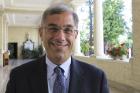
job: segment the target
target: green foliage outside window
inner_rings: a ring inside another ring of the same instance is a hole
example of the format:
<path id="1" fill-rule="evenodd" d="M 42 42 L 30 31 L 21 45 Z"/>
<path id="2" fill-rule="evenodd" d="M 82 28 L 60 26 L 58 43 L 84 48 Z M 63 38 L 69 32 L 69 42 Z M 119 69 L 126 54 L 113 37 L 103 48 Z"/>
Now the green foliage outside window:
<path id="1" fill-rule="evenodd" d="M 80 32 L 80 42 L 81 40 L 80 44 L 81 48 L 81 52 L 85 55 L 89 55 L 89 51 L 90 47 L 89 42 L 89 20 L 87 19 L 86 18 L 85 22 L 84 26 L 85 24 L 85 29 L 81 31 Z"/>
<path id="2" fill-rule="evenodd" d="M 118 39 L 121 34 L 122 36 L 127 33 L 127 37 L 128 37 L 126 42 L 122 42 L 126 44 L 127 48 L 132 48 L 132 32 L 130 30 L 130 26 L 129 28 L 124 18 L 123 19 L 124 14 L 123 16 L 124 8 L 125 8 L 123 0 L 105 0 L 103 3 L 103 25 L 104 29 L 103 27 L 104 35 L 104 41 L 105 45 L 109 46 L 108 47 L 113 44 L 114 45 L 119 45 L 120 43 L 119 44 L 119 39 Z M 85 54 L 88 52 L 91 47 L 89 44 L 89 19 L 87 19 L 86 21 L 85 19 L 86 30 L 80 32 L 81 47 L 81 51 Z M 93 15 L 94 17 L 94 12 Z"/>
<path id="3" fill-rule="evenodd" d="M 103 4 L 103 13 L 104 17 L 103 15 L 104 29 L 104 39 L 105 43 L 115 44 L 118 43 L 118 39 L 119 35 L 123 34 L 125 32 L 126 24 L 125 26 L 125 21 L 124 21 L 122 12 L 124 7 L 123 2 L 122 0 L 105 0 Z"/>

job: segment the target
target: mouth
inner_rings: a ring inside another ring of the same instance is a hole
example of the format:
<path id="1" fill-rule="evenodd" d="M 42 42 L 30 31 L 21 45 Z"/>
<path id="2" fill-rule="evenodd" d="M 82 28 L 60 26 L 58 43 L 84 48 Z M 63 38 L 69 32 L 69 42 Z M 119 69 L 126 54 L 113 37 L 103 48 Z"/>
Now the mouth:
<path id="1" fill-rule="evenodd" d="M 61 41 L 51 41 L 50 44 L 56 47 L 60 48 L 67 47 L 69 45 L 64 41 L 65 42 Z"/>

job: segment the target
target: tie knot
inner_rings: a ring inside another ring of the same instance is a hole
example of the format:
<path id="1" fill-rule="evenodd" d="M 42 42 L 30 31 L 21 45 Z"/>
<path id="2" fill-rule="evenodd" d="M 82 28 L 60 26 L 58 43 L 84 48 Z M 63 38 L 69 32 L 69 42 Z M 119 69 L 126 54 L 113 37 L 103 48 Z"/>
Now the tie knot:
<path id="1" fill-rule="evenodd" d="M 64 70 L 59 66 L 57 66 L 54 68 L 54 72 L 57 74 L 64 74 Z"/>

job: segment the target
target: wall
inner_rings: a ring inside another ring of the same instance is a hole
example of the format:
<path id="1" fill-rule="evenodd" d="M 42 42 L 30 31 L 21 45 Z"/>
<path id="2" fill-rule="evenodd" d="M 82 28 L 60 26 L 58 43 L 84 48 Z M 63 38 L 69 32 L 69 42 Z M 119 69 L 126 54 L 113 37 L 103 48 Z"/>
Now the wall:
<path id="1" fill-rule="evenodd" d="M 106 74 L 108 79 L 111 81 L 113 81 L 117 82 L 121 84 L 132 86 L 131 75 L 131 63 L 133 62 L 126 62 L 119 60 L 113 61 L 115 60 L 100 59 L 98 59 L 94 57 L 77 57 L 79 56 L 75 57 L 80 60 L 96 66 L 100 68 L 105 71 Z"/>
<path id="2" fill-rule="evenodd" d="M 22 47 L 24 41 L 26 41 L 26 34 L 29 33 L 30 37 L 30 38 L 34 43 L 36 48 L 37 45 L 38 47 L 38 45 L 40 41 L 39 42 L 38 30 L 36 28 L 28 27 L 9 27 L 8 30 L 8 34 L 9 38 L 8 42 L 17 42 L 18 44 L 18 58 L 20 58 L 21 51 L 21 47 Z"/>
<path id="3" fill-rule="evenodd" d="M 132 3 L 133 7 L 133 29 L 134 37 L 133 35 L 134 39 L 134 60 L 132 64 L 132 75 L 133 81 L 132 79 L 133 85 L 133 86 L 139 89 L 140 89 L 140 30 L 139 32 L 140 28 L 140 0 L 132 0 L 133 4 Z"/>

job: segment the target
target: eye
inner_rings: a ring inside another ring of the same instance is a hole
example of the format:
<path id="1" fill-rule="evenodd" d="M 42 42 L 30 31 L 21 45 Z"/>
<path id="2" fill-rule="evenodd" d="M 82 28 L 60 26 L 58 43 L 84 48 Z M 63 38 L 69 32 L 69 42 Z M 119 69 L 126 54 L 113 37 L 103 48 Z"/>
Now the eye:
<path id="1" fill-rule="evenodd" d="M 52 32 L 56 32 L 59 31 L 59 28 L 55 27 L 50 27 L 49 26 L 48 31 Z"/>
<path id="2" fill-rule="evenodd" d="M 70 34 L 73 32 L 73 29 L 71 28 L 66 28 L 65 27 L 64 32 Z"/>

